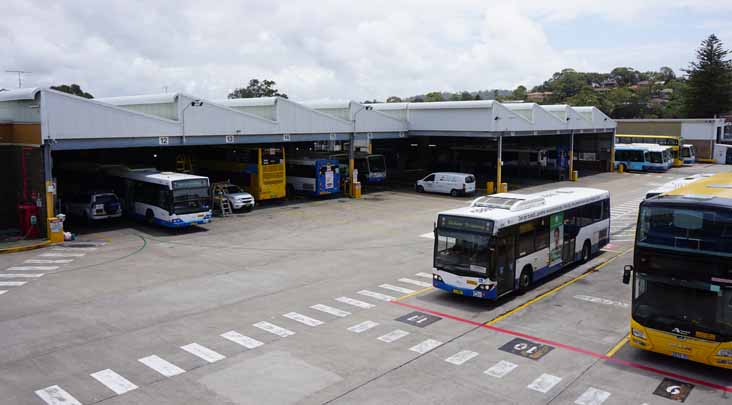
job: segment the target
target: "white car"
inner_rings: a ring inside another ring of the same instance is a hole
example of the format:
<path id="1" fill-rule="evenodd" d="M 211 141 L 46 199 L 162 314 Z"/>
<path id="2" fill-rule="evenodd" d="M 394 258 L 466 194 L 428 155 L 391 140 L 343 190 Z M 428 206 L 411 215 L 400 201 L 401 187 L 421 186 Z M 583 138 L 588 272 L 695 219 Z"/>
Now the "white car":
<path id="1" fill-rule="evenodd" d="M 247 211 L 251 211 L 255 205 L 255 200 L 252 195 L 242 190 L 238 185 L 229 184 L 223 187 L 224 192 L 224 196 L 229 202 L 233 210 L 238 210 L 243 209 Z"/>
<path id="2" fill-rule="evenodd" d="M 415 187 L 417 192 L 429 192 L 450 194 L 452 196 L 465 195 L 474 193 L 476 184 L 475 176 L 471 174 L 448 172 L 433 173 L 420 180 L 417 181 Z"/>
<path id="3" fill-rule="evenodd" d="M 121 203 L 116 194 L 109 192 L 82 192 L 82 193 L 72 196 L 70 200 L 66 202 L 65 207 L 66 214 L 71 216 L 82 217 L 88 220 L 93 221 L 105 219 L 118 218 L 122 216 L 122 208 Z"/>

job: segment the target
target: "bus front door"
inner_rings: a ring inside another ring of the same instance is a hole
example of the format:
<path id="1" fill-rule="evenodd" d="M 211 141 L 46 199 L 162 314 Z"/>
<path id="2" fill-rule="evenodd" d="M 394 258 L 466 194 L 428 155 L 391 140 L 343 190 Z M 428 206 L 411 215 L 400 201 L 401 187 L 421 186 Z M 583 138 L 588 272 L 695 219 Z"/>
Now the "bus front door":
<path id="1" fill-rule="evenodd" d="M 496 245 L 496 271 L 497 295 L 499 296 L 514 289 L 515 275 L 514 238 L 512 233 L 507 235 L 499 236 Z"/>

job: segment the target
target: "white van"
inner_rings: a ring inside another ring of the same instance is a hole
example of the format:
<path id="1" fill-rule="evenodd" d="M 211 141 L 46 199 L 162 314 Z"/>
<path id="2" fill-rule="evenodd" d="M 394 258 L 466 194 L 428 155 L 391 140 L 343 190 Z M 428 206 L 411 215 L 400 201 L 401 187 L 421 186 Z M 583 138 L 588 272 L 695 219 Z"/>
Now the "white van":
<path id="1" fill-rule="evenodd" d="M 453 196 L 471 194 L 475 192 L 476 181 L 474 175 L 464 173 L 442 172 L 433 173 L 420 180 L 417 181 L 415 186 L 417 192 L 429 192 L 449 194 Z"/>

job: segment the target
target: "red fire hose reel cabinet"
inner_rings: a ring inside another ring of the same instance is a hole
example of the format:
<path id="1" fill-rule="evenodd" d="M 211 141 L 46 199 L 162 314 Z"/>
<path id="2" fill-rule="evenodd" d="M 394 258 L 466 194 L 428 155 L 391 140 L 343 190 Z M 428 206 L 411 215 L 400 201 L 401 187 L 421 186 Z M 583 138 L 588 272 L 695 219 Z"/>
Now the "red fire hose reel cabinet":
<path id="1" fill-rule="evenodd" d="M 38 238 L 40 235 L 38 223 L 39 217 L 39 207 L 35 204 L 26 202 L 18 204 L 18 217 L 22 236 L 29 239 Z"/>

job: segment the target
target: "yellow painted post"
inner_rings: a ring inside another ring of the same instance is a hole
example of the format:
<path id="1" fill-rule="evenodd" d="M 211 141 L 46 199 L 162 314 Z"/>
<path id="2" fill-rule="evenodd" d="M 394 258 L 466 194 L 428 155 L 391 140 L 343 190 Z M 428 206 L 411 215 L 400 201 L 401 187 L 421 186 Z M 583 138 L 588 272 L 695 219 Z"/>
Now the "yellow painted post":
<path id="1" fill-rule="evenodd" d="M 623 166 L 622 164 L 618 166 L 618 173 L 622 174 L 623 172 L 624 174 L 624 164 Z"/>
<path id="2" fill-rule="evenodd" d="M 493 194 L 494 192 L 494 182 L 492 181 L 487 181 L 486 184 L 486 194 Z"/>
<path id="3" fill-rule="evenodd" d="M 351 157 L 349 160 L 349 192 L 348 190 L 349 196 L 354 196 L 354 184 L 356 180 L 355 178 L 354 180 L 354 166 L 355 166 L 353 157 L 352 159 Z"/>
<path id="4" fill-rule="evenodd" d="M 46 188 L 45 199 L 46 211 L 47 233 L 48 238 L 51 239 L 51 219 L 55 217 L 54 202 L 53 184 L 52 180 L 46 180 Z M 63 239 L 60 241 L 63 242 Z"/>
<path id="5" fill-rule="evenodd" d="M 503 182 L 505 183 L 500 183 L 500 190 L 499 192 L 503 193 L 507 193 L 508 191 L 508 183 Z"/>

